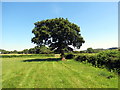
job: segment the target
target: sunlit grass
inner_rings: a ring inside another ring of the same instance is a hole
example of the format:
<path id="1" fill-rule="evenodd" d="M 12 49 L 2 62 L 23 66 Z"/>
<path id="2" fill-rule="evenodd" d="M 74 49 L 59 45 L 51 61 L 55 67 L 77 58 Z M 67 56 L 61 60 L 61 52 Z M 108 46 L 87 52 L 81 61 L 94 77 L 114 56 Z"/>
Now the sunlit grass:
<path id="1" fill-rule="evenodd" d="M 47 58 L 56 58 L 54 57 L 47 57 L 42 56 L 38 57 L 28 57 L 22 58 L 24 57 L 6 58 L 2 58 L 2 87 L 5 88 L 118 88 L 118 76 L 115 74 L 106 70 L 107 69 L 102 69 L 93 67 L 89 64 L 86 64 L 80 63 L 71 59 L 72 60 L 62 61 L 40 61 L 43 59 L 50 60 Z M 38 59 L 39 61 L 24 62 L 24 60 L 31 60 Z M 107 78 L 110 76 L 112 76 L 111 78 Z"/>

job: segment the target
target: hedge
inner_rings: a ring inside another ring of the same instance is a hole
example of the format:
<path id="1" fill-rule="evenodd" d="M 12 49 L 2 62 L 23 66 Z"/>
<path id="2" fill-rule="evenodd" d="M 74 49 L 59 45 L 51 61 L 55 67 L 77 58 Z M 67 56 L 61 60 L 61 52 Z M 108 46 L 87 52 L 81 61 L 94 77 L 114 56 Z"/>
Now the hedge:
<path id="1" fill-rule="evenodd" d="M 72 59 L 76 56 L 72 53 L 69 53 L 65 55 L 65 58 L 68 59 Z"/>
<path id="2" fill-rule="evenodd" d="M 101 68 L 107 68 L 108 70 L 118 72 L 120 75 L 120 57 L 119 53 L 120 55 L 119 51 L 115 51 L 107 50 L 108 51 L 103 51 L 99 53 L 91 55 L 83 54 L 76 56 L 75 60 L 81 62 L 91 63 L 93 66 Z"/>

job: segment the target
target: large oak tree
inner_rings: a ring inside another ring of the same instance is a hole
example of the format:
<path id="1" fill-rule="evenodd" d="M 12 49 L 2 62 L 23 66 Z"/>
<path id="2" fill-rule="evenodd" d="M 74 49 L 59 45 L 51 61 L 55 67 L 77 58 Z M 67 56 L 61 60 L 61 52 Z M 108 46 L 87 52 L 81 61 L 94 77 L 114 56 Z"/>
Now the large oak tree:
<path id="1" fill-rule="evenodd" d="M 76 46 L 77 49 L 81 49 L 80 48 L 85 41 L 84 40 L 80 33 L 80 27 L 75 24 L 68 21 L 68 19 L 60 18 L 56 18 L 54 19 L 50 19 L 39 21 L 33 24 L 35 25 L 35 26 L 33 30 L 32 29 L 32 33 L 35 35 L 32 39 L 32 42 L 38 45 L 39 46 L 45 45 L 49 46 L 52 50 L 54 50 L 58 51 L 61 55 L 62 60 L 66 59 L 64 57 L 64 50 L 72 48 L 71 47 L 72 45 L 75 49 Z"/>

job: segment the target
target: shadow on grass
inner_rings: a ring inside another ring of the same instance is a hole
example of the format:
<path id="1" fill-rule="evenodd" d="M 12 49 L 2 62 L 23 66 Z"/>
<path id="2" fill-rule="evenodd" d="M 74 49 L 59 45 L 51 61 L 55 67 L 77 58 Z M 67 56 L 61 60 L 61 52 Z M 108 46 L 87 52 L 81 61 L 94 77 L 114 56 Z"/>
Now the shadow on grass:
<path id="1" fill-rule="evenodd" d="M 34 62 L 47 61 L 60 61 L 62 59 L 60 58 L 48 58 L 44 59 L 32 59 L 26 60 L 22 60 L 22 62 Z"/>

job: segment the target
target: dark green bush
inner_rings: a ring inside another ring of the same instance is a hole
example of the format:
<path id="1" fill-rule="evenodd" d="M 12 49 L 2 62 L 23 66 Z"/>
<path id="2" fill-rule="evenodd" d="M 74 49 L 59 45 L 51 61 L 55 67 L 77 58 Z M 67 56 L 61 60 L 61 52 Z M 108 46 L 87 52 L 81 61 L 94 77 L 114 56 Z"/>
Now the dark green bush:
<path id="1" fill-rule="evenodd" d="M 89 55 L 86 55 L 82 54 L 78 56 L 74 59 L 77 61 L 82 62 L 88 62 L 89 58 Z"/>
<path id="2" fill-rule="evenodd" d="M 73 59 L 75 55 L 71 53 L 72 54 L 68 54 L 64 57 L 67 59 Z"/>
<path id="3" fill-rule="evenodd" d="M 87 61 L 88 63 L 92 63 L 92 65 L 96 67 L 97 65 L 97 56 L 96 55 L 92 55 L 91 57 L 90 55 Z"/>
<path id="4" fill-rule="evenodd" d="M 85 61 L 86 62 L 90 63 L 94 66 L 97 67 L 104 68 L 104 67 L 111 71 L 114 71 L 120 73 L 120 56 L 118 51 L 116 50 L 105 50 L 107 51 L 103 51 L 97 54 L 89 55 L 91 54 L 82 54 L 76 57 L 75 60 L 81 62 Z"/>

